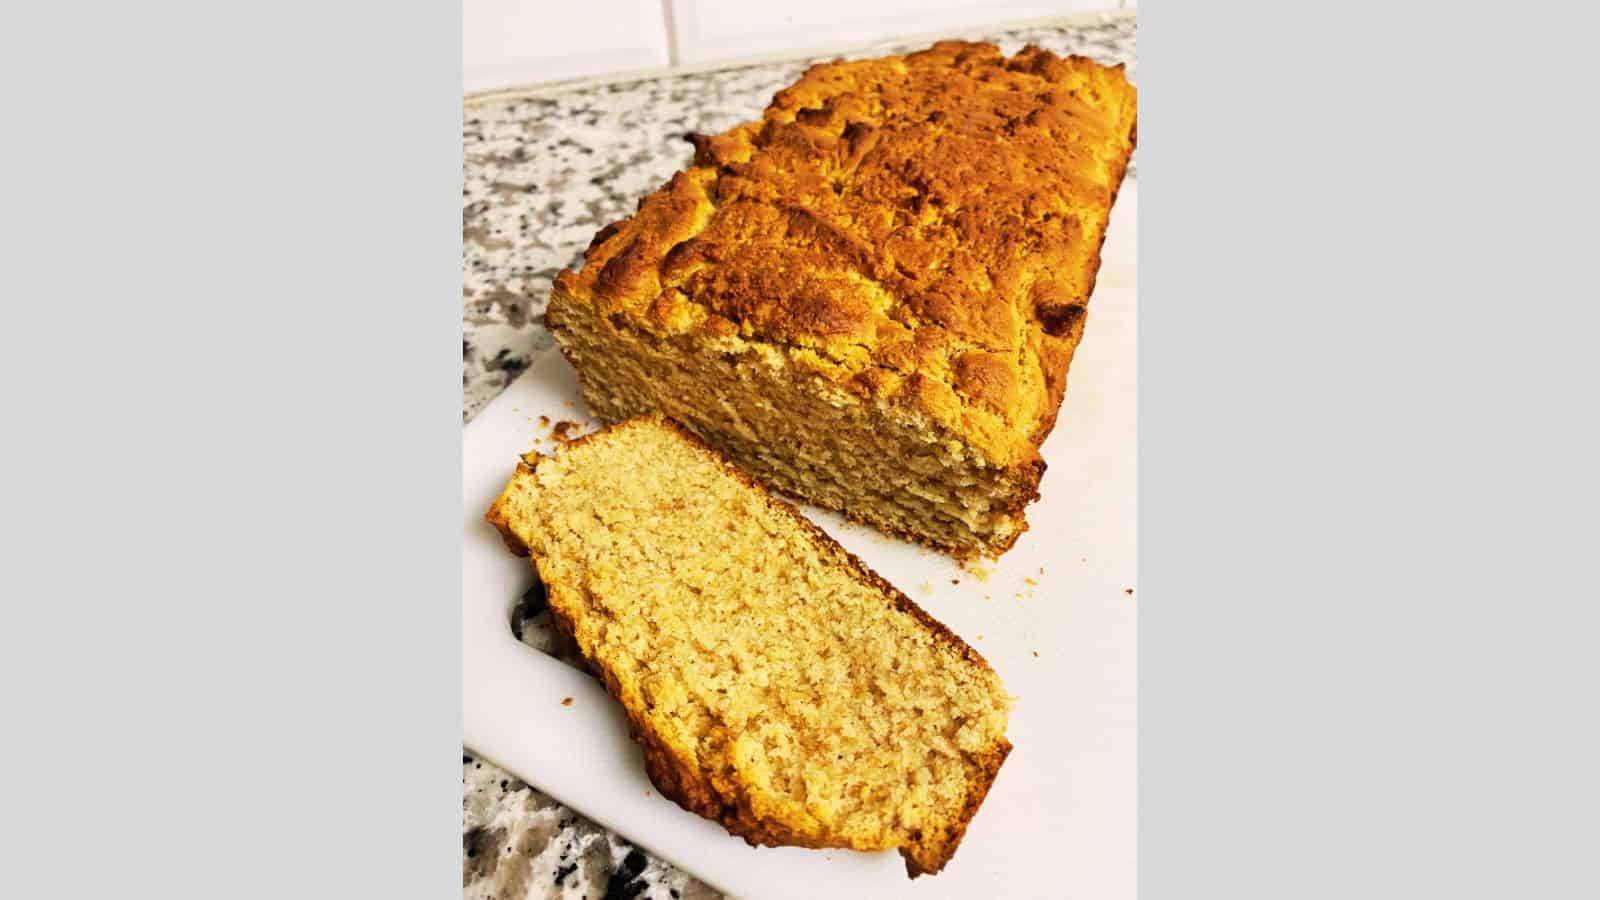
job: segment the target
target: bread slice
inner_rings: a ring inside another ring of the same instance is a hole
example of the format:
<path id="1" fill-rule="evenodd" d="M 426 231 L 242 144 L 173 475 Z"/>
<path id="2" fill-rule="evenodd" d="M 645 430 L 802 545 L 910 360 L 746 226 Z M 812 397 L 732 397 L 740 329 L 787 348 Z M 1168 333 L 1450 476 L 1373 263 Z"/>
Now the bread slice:
<path id="1" fill-rule="evenodd" d="M 1010 703 L 998 677 L 981 656 L 791 507 L 771 496 L 697 439 L 664 418 L 638 418 L 573 442 L 549 457 L 529 453 L 487 515 L 515 553 L 530 554 L 547 591 L 553 622 L 577 647 L 627 713 L 651 779 L 664 795 L 755 844 L 900 850 L 910 875 L 937 872 L 949 861 L 1011 747 L 1004 735 Z"/>
<path id="2" fill-rule="evenodd" d="M 694 163 L 640 203 L 638 213 L 599 232 L 579 269 L 557 277 L 545 320 L 577 372 L 589 411 L 607 423 L 657 411 L 682 423 L 770 487 L 963 557 L 1001 554 L 1022 534 L 1045 467 L 1038 449 L 1054 426 L 1098 271 L 1105 230 L 1136 139 L 1136 97 L 1121 69 L 1030 47 L 1009 58 L 989 44 L 945 42 L 917 54 L 818 65 L 777 95 L 760 120 L 714 136 L 696 135 Z"/>

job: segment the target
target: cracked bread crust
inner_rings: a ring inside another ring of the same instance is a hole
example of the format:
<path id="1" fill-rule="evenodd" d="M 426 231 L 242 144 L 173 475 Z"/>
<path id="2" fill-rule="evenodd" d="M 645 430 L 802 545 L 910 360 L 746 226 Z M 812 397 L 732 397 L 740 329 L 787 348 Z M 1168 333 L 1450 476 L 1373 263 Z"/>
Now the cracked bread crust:
<path id="1" fill-rule="evenodd" d="M 963 441 L 992 466 L 1038 465 L 1038 447 L 1053 427 L 1095 279 L 1106 224 L 1136 138 L 1135 92 L 1120 69 L 1031 47 L 1008 59 L 993 45 L 944 41 L 918 54 L 814 66 L 794 85 L 778 93 L 761 119 L 716 136 L 694 135 L 694 163 L 641 203 L 637 214 L 598 233 L 580 270 L 559 275 L 546 320 L 559 339 L 567 317 L 588 313 L 627 329 L 699 343 L 707 354 L 760 352 L 780 355 L 788 366 L 859 396 L 917 411 Z M 1020 509 L 1036 492 L 1025 487 L 1015 501 Z"/>
<path id="2" fill-rule="evenodd" d="M 633 705 L 608 660 L 592 652 L 578 639 L 570 611 L 582 608 L 581 587 L 547 576 L 536 557 L 532 563 L 546 587 L 552 626 L 559 638 L 576 645 L 591 671 L 622 706 L 629 720 L 631 737 L 642 749 L 647 776 L 662 794 L 689 811 L 718 823 L 753 846 L 798 846 L 816 848 L 846 846 L 840 842 L 788 827 L 782 819 L 761 814 L 747 787 L 738 780 L 709 772 L 687 753 L 655 733 L 645 709 Z M 689 443 L 696 451 L 755 494 L 766 508 L 776 512 L 812 541 L 828 564 L 848 570 L 887 599 L 893 608 L 909 616 L 938 643 L 993 678 L 993 670 L 981 654 L 844 548 L 791 505 L 777 498 L 695 435 L 669 419 L 653 416 L 629 421 L 613 428 L 664 426 Z M 915 843 L 898 848 L 911 878 L 939 872 L 951 859 L 1013 745 L 1002 735 L 985 751 L 973 755 L 976 767 L 958 814 L 918 835 Z M 499 531 L 508 548 L 520 556 L 530 556 L 533 550 L 515 531 L 507 510 L 508 500 L 522 479 L 532 478 L 540 462 L 547 458 L 532 452 L 524 457 L 509 485 L 484 516 Z M 587 435 L 567 445 L 567 450 L 596 436 Z"/>

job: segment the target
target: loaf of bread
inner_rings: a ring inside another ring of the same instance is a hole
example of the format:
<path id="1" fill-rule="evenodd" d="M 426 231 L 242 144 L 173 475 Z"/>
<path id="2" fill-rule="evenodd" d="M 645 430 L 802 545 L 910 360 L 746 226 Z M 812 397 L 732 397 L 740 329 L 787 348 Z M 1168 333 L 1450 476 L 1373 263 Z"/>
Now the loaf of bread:
<path id="1" fill-rule="evenodd" d="M 900 851 L 911 875 L 937 872 L 949 861 L 1011 747 L 1004 735 L 1010 702 L 998 677 L 980 655 L 781 500 L 776 500 L 704 444 L 666 419 L 638 418 L 571 443 L 552 456 L 528 455 L 487 515 L 515 552 L 530 555 L 546 590 L 554 628 L 575 646 L 626 711 L 650 778 L 665 796 L 756 844 Z"/>
<path id="2" fill-rule="evenodd" d="M 911 55 L 816 66 L 775 98 L 760 120 L 715 136 L 694 135 L 694 163 L 641 203 L 636 214 L 599 232 L 578 270 L 557 276 L 546 320 L 576 370 L 588 409 L 607 423 L 657 411 L 679 421 L 772 488 L 963 557 L 1001 554 L 1021 535 L 1044 468 L 1038 448 L 1053 428 L 1095 280 L 1108 218 L 1135 142 L 1135 91 L 1117 68 L 1030 47 L 1007 59 L 992 45 L 950 42 Z"/>

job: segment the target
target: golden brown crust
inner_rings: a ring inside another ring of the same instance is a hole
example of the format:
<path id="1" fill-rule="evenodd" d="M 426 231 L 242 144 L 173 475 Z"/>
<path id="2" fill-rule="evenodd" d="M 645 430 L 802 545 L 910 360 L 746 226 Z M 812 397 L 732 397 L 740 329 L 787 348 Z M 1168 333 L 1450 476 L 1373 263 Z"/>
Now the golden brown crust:
<path id="1" fill-rule="evenodd" d="M 583 654 L 590 669 L 604 684 L 608 693 L 622 705 L 629 720 L 632 739 L 641 746 L 647 775 L 661 793 L 687 810 L 717 822 L 754 846 L 802 846 L 818 848 L 827 845 L 757 815 L 741 786 L 735 783 L 714 784 L 695 763 L 681 758 L 651 731 L 645 709 L 631 707 L 606 661 Z M 798 529 L 816 541 L 820 551 L 890 598 L 895 608 L 915 619 L 938 642 L 978 667 L 993 672 L 986 658 L 803 515 L 795 506 L 777 497 L 693 433 L 667 417 L 650 414 L 614 426 L 610 431 L 653 422 L 671 429 L 727 473 L 756 493 L 770 509 L 790 518 Z M 910 877 L 939 872 L 951 859 L 1013 745 L 1003 737 L 990 752 L 979 756 L 980 768 L 959 815 L 947 824 L 943 833 L 918 845 L 899 848 Z M 484 515 L 518 556 L 528 556 L 529 548 L 516 537 L 504 513 L 505 502 L 518 478 L 533 473 L 543 456 L 531 451 L 519 464 L 510 484 Z M 553 632 L 570 637 L 576 630 L 563 612 L 565 585 L 546 583 Z M 605 432 L 595 432 L 570 441 L 568 449 Z"/>
<path id="2" fill-rule="evenodd" d="M 786 355 L 797 370 L 843 385 L 853 392 L 913 407 L 959 435 L 995 465 L 1031 465 L 1055 420 L 1096 273 L 1106 224 L 1136 136 L 1135 93 L 1120 69 L 1031 47 L 1008 59 L 990 44 L 943 42 L 917 54 L 814 66 L 794 85 L 778 93 L 760 120 L 714 136 L 694 135 L 695 163 L 641 203 L 638 213 L 598 234 L 581 271 L 560 274 L 548 322 L 560 337 L 564 302 L 580 304 L 628 328 L 771 348 Z"/>

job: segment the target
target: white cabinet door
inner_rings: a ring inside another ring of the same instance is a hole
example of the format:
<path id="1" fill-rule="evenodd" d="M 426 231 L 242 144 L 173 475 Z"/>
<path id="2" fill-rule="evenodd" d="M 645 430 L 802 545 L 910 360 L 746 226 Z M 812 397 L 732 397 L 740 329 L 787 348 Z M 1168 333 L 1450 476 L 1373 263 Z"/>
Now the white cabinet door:
<path id="1" fill-rule="evenodd" d="M 1007 0 L 986 3 L 957 0 L 788 0 L 776 4 L 749 0 L 669 0 L 674 29 L 678 64 L 692 64 L 793 52 L 822 51 L 873 41 L 919 37 L 942 31 L 1010 23 L 1117 7 L 1120 0 L 1057 0 L 1050 2 Z"/>
<path id="2" fill-rule="evenodd" d="M 463 0 L 464 88 L 468 92 L 555 80 L 665 67 L 670 64 L 662 0 Z"/>

